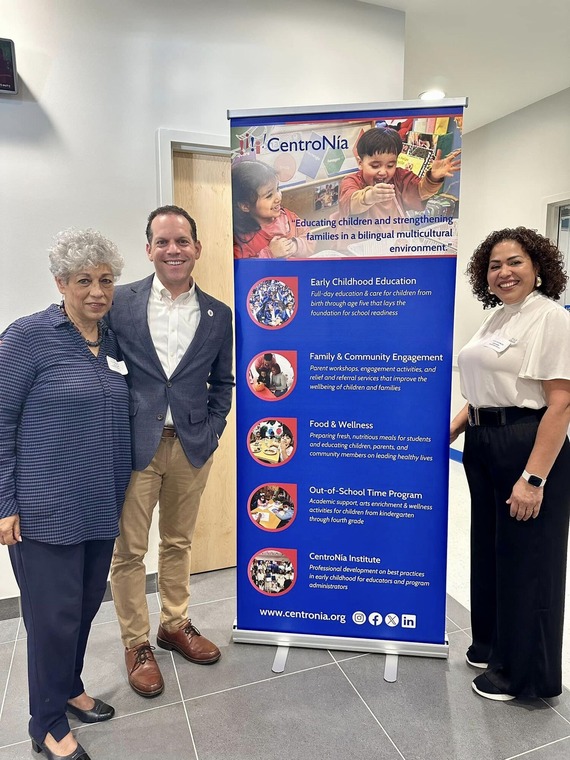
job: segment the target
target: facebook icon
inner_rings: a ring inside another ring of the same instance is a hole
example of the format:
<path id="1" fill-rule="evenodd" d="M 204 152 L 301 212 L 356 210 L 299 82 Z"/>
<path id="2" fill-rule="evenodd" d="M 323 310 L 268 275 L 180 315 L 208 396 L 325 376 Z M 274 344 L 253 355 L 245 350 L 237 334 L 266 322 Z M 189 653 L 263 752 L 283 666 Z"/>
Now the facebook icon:
<path id="1" fill-rule="evenodd" d="M 380 613 L 376 612 L 371 612 L 368 617 L 368 620 L 370 624 L 376 626 L 380 625 L 383 621 L 382 615 Z"/>

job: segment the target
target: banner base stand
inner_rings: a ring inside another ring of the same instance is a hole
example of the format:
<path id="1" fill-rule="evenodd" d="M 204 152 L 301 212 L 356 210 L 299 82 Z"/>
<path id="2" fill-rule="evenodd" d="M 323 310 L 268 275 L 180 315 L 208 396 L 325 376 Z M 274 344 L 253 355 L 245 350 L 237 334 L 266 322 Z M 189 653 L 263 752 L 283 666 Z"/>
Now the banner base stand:
<path id="1" fill-rule="evenodd" d="M 385 659 L 384 678 L 385 682 L 393 683 L 397 681 L 398 669 L 399 656 L 396 654 L 387 654 Z"/>
<path id="2" fill-rule="evenodd" d="M 279 645 L 276 651 L 272 668 L 272 672 L 277 673 L 283 673 L 285 669 L 287 659 L 289 651 L 289 647 Z"/>
<path id="3" fill-rule="evenodd" d="M 447 635 L 443 644 L 343 637 L 270 631 L 247 630 L 240 629 L 234 624 L 232 635 L 232 640 L 237 643 L 272 645 L 279 648 L 274 661 L 274 666 L 285 666 L 287 651 L 279 653 L 279 649 L 285 649 L 289 647 L 295 647 L 323 649 L 392 655 L 431 657 L 447 659 L 449 652 L 449 645 Z M 385 674 L 397 676 L 397 664 L 390 657 L 390 667 L 386 669 Z"/>

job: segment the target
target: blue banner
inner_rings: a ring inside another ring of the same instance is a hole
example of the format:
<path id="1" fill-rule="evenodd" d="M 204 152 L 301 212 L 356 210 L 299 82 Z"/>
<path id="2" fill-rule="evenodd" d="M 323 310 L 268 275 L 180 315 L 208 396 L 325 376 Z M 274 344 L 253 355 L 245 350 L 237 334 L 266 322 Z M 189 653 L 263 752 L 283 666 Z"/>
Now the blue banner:
<path id="1" fill-rule="evenodd" d="M 305 636 L 443 644 L 445 640 L 446 559 L 450 397 L 462 110 L 460 106 L 419 109 L 350 107 L 350 113 L 243 116 L 232 119 L 232 165 L 237 363 L 238 509 L 238 630 L 299 634 Z"/>

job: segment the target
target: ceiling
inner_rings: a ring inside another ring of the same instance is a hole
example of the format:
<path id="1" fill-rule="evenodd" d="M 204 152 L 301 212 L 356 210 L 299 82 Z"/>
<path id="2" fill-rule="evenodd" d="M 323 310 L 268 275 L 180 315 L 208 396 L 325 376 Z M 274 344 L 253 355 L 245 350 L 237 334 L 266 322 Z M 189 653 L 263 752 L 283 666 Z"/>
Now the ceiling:
<path id="1" fill-rule="evenodd" d="M 464 131 L 470 131 L 553 94 L 570 87 L 570 0 L 359 0 L 406 12 L 404 98 L 416 99 L 420 92 L 436 86 L 444 90 L 447 97 L 469 97 L 469 106 L 465 112 Z"/>

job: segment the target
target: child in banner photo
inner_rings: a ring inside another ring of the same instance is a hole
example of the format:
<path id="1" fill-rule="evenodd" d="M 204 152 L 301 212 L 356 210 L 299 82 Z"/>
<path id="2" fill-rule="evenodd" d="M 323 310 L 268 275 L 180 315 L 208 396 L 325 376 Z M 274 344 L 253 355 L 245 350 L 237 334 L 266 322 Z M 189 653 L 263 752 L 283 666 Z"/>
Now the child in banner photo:
<path id="1" fill-rule="evenodd" d="M 459 157 L 460 150 L 453 151 L 443 159 L 439 150 L 429 170 L 421 179 L 411 171 L 397 167 L 397 160 L 403 146 L 402 139 L 396 130 L 386 127 L 369 129 L 361 135 L 356 146 L 359 170 L 343 179 L 340 186 L 339 207 L 340 216 L 348 217 L 356 215 L 383 219 L 401 217 L 405 217 L 408 210 L 423 211 L 426 205 L 427 200 L 440 190 L 446 177 L 450 177 L 460 170 L 461 164 Z"/>
<path id="2" fill-rule="evenodd" d="M 262 367 L 258 372 L 257 381 L 258 384 L 261 384 L 270 389 L 271 379 L 270 371 Z"/>
<path id="3" fill-rule="evenodd" d="M 314 243 L 305 238 L 306 233 L 301 233 L 297 228 L 295 222 L 299 217 L 294 213 L 282 207 L 277 175 L 273 168 L 259 161 L 247 160 L 236 163 L 232 168 L 233 224 L 234 228 L 234 258 L 291 258 L 309 256 L 314 250 Z"/>

